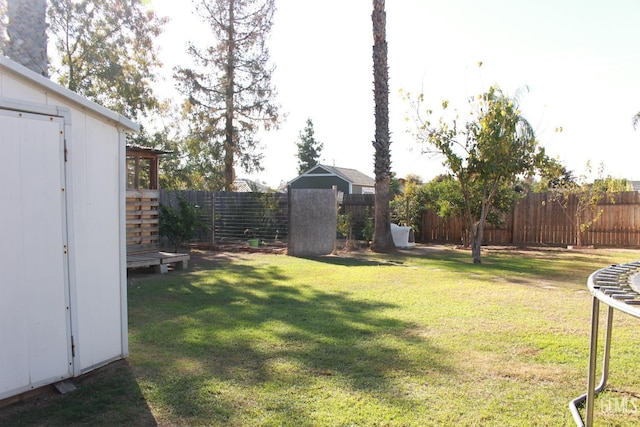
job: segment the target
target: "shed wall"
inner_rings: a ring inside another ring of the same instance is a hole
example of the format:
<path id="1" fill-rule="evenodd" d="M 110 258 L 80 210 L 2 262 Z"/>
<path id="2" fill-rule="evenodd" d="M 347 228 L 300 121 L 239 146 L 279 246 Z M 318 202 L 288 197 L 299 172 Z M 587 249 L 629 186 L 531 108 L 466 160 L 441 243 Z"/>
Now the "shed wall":
<path id="1" fill-rule="evenodd" d="M 122 294 L 121 277 L 120 253 L 121 249 L 120 223 L 122 219 L 119 210 L 121 197 L 120 186 L 120 133 L 117 129 L 81 112 L 72 110 L 72 135 L 69 147 L 69 160 L 73 169 L 72 181 L 73 193 L 72 211 L 74 215 L 72 253 L 76 266 L 75 273 L 78 323 L 77 332 L 77 347 L 81 371 L 85 371 L 127 354 L 121 343 L 121 323 L 122 309 L 120 305 Z"/>
<path id="2" fill-rule="evenodd" d="M 31 112 L 46 111 L 57 111 L 64 117 L 67 162 L 64 162 L 66 171 L 66 215 L 68 250 L 68 275 L 70 292 L 71 328 L 75 350 L 73 366 L 74 376 L 128 355 L 126 308 L 125 184 L 125 131 L 132 128 L 130 123 L 124 127 L 111 111 L 102 115 L 103 107 L 89 105 L 87 101 L 63 89 L 53 89 L 51 82 L 15 70 L 11 64 L 5 68 L 5 60 L 0 60 L 0 106 L 5 105 Z M 38 268 L 37 260 L 31 259 L 32 268 Z M 47 215 L 48 207 L 42 205 L 42 214 Z M 38 169 L 34 168 L 33 172 L 37 177 Z"/>
<path id="3" fill-rule="evenodd" d="M 0 242 L 0 269 L 3 275 L 0 284 L 0 337 L 2 341 L 0 348 L 0 399 L 72 376 L 69 300 L 69 285 L 66 266 L 67 254 L 64 249 L 67 244 L 65 209 L 64 147 L 61 132 L 64 126 L 62 119 L 44 115 L 38 115 L 0 109 L 0 148 L 6 157 L 0 172 L 0 200 L 3 204 L 0 214 Z"/>

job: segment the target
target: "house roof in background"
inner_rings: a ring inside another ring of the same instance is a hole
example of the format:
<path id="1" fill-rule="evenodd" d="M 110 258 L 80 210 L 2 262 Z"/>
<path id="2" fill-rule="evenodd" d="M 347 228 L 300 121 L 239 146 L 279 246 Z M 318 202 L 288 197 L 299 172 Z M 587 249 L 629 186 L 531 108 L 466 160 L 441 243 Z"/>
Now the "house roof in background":
<path id="1" fill-rule="evenodd" d="M 234 182 L 235 191 L 240 192 L 268 192 L 268 187 L 260 183 L 244 178 L 237 178 Z"/>
<path id="2" fill-rule="evenodd" d="M 633 192 L 634 191 L 640 191 L 640 181 L 628 181 L 628 183 L 631 187 Z"/>
<path id="3" fill-rule="evenodd" d="M 368 187 L 375 187 L 375 180 L 367 175 L 355 169 L 331 166 L 318 164 L 305 172 L 290 182 L 295 181 L 302 177 L 310 177 L 322 175 L 324 173 L 318 173 L 318 169 L 323 169 L 328 174 L 335 175 L 349 182 L 353 185 Z"/>

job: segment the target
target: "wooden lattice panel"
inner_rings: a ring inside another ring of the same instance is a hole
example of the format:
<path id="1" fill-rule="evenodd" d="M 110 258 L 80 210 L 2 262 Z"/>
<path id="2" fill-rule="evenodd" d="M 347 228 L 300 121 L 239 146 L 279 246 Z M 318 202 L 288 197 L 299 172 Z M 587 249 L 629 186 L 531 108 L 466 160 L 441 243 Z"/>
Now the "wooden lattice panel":
<path id="1" fill-rule="evenodd" d="M 141 190 L 128 190 L 126 197 L 126 218 L 127 252 L 129 254 L 152 252 L 157 251 L 159 246 L 159 194 L 158 190 L 139 189 Z"/>

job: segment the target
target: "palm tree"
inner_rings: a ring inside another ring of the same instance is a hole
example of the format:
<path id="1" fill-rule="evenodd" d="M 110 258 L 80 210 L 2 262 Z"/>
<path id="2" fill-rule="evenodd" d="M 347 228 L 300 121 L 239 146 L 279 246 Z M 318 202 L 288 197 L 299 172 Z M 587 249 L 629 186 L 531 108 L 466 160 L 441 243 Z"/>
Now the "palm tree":
<path id="1" fill-rule="evenodd" d="M 373 8 L 372 17 L 374 42 L 373 51 L 373 61 L 375 112 L 375 139 L 373 143 L 375 150 L 375 161 L 374 165 L 375 181 L 375 194 L 374 235 L 371 249 L 377 252 L 389 252 L 395 250 L 390 227 L 390 189 L 391 167 L 388 96 L 389 96 L 386 30 L 386 23 L 385 0 L 373 0 Z"/>

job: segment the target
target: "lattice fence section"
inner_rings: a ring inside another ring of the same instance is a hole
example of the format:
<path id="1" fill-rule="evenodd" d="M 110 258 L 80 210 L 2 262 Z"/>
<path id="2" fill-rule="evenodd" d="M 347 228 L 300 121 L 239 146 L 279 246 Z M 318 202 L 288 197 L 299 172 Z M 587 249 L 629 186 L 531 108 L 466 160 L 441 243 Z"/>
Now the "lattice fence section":
<path id="1" fill-rule="evenodd" d="M 126 225 L 127 253 L 132 254 L 150 252 L 158 250 L 159 238 L 159 213 L 158 209 L 159 203 L 159 190 L 142 190 L 128 190 L 126 193 Z"/>

